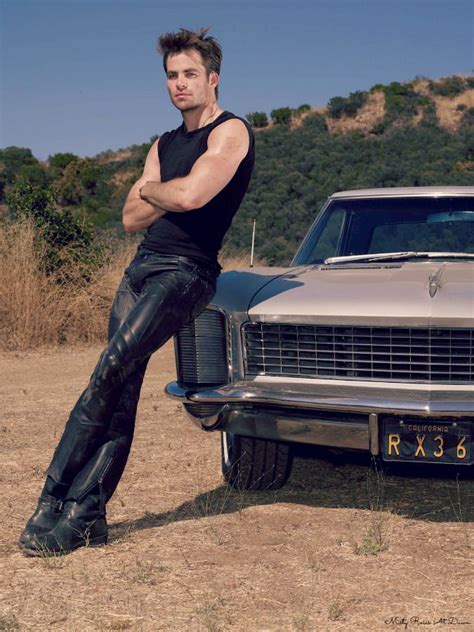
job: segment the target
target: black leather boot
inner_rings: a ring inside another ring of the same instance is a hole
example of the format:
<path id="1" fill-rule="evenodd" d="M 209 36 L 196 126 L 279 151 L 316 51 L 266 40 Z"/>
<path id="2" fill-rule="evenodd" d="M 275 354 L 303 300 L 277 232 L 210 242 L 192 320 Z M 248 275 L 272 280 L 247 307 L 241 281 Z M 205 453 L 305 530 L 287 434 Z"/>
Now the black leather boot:
<path id="1" fill-rule="evenodd" d="M 123 471 L 128 451 L 120 450 L 120 443 L 109 441 L 100 447 L 84 468 L 76 477 L 67 493 L 60 518 L 54 527 L 48 532 L 39 534 L 28 540 L 22 548 L 25 555 L 32 556 L 49 556 L 68 553 L 83 546 L 95 546 L 107 543 L 106 503 L 114 491 Z"/>
<path id="2" fill-rule="evenodd" d="M 28 556 L 50 556 L 67 554 L 82 546 L 98 546 L 107 542 L 107 527 L 105 515 L 100 513 L 100 494 L 89 494 L 80 503 L 72 500 L 66 502 L 61 516 L 55 527 L 50 531 L 37 536 L 26 544 L 23 549 L 24 554 Z"/>
<path id="3" fill-rule="evenodd" d="M 29 545 L 37 536 L 41 536 L 55 527 L 61 517 L 63 509 L 63 500 L 69 486 L 60 484 L 55 481 L 51 477 L 47 476 L 46 481 L 34 513 L 28 521 L 24 529 L 19 538 L 18 545 L 22 548 Z"/>

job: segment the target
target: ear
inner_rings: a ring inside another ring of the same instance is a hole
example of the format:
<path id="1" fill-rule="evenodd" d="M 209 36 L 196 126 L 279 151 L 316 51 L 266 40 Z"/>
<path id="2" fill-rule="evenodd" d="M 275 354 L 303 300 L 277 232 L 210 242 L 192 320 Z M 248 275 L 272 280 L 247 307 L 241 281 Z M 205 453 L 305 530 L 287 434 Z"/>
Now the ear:
<path id="1" fill-rule="evenodd" d="M 220 78 L 218 73 L 212 70 L 209 76 L 210 85 L 215 88 L 218 85 L 219 81 Z"/>

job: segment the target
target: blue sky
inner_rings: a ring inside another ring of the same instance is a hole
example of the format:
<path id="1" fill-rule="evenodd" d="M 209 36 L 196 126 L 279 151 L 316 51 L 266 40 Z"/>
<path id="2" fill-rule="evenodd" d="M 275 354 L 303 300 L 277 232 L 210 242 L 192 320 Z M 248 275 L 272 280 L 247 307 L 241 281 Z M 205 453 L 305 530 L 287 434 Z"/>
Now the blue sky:
<path id="1" fill-rule="evenodd" d="M 370 88 L 373 84 L 410 80 L 419 75 L 437 78 L 452 74 L 471 74 L 473 66 L 473 0 L 243 0 L 232 2 L 225 0 L 177 1 L 149 0 L 0 0 L 1 57 L 0 76 L 0 147 L 14 145 L 31 148 L 36 157 L 43 159 L 56 152 L 69 151 L 84 156 L 148 141 L 151 136 L 178 126 L 182 119 L 170 103 L 165 88 L 161 60 L 155 49 L 158 34 L 182 27 L 212 26 L 212 33 L 220 40 L 224 50 L 219 103 L 240 116 L 253 111 L 269 111 L 280 106 L 296 107 L 304 103 L 322 107 L 332 96 L 346 96 L 352 91 Z"/>

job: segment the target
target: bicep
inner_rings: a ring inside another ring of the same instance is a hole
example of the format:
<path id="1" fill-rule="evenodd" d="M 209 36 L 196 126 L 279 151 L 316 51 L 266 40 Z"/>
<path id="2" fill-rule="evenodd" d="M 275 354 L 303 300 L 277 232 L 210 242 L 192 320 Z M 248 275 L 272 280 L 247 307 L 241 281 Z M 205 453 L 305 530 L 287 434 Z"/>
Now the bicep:
<path id="1" fill-rule="evenodd" d="M 192 180 L 193 185 L 200 194 L 204 205 L 219 193 L 230 181 L 235 174 L 240 164 L 248 152 L 250 139 L 245 125 L 236 118 L 218 127 L 210 134 L 208 141 L 208 148 L 195 163 L 189 175 Z"/>

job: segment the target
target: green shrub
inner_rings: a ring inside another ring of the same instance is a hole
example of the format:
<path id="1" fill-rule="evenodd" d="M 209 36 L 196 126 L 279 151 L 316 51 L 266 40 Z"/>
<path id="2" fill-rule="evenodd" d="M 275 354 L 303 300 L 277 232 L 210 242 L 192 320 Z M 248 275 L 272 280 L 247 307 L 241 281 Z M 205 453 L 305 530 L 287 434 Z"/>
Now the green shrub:
<path id="1" fill-rule="evenodd" d="M 300 105 L 296 110 L 296 113 L 300 114 L 311 110 L 311 106 L 310 105 L 305 103 L 305 104 Z"/>
<path id="2" fill-rule="evenodd" d="M 467 127 L 469 127 L 474 126 L 474 108 L 468 108 L 464 113 L 461 121 L 461 125 Z"/>
<path id="3" fill-rule="evenodd" d="M 72 153 L 68 152 L 64 153 L 57 153 L 48 157 L 48 164 L 51 169 L 60 174 L 61 174 L 70 162 L 78 161 L 79 157 Z"/>
<path id="4" fill-rule="evenodd" d="M 429 99 L 428 102 L 425 106 L 423 116 L 421 123 L 425 126 L 432 126 L 432 125 L 436 126 L 438 123 L 435 104 Z"/>
<path id="5" fill-rule="evenodd" d="M 266 112 L 254 112 L 246 115 L 247 120 L 252 127 L 259 128 L 263 128 L 268 126 L 268 118 Z"/>
<path id="6" fill-rule="evenodd" d="M 370 133 L 371 133 L 378 136 L 382 135 L 386 130 L 389 124 L 384 121 L 381 121 L 375 125 L 370 131 Z"/>
<path id="7" fill-rule="evenodd" d="M 441 96 L 450 97 L 456 96 L 464 92 L 466 88 L 466 84 L 465 80 L 461 77 L 455 75 L 450 77 L 444 78 L 436 82 L 432 81 L 429 82 L 429 88 L 433 94 L 436 94 Z"/>
<path id="8" fill-rule="evenodd" d="M 369 92 L 372 93 L 376 91 L 383 91 L 385 87 L 384 84 L 383 84 L 377 83 L 379 84 L 375 84 L 370 88 Z"/>
<path id="9" fill-rule="evenodd" d="M 45 251 L 44 263 L 46 272 L 58 271 L 66 263 L 69 269 L 72 262 L 84 267 L 93 266 L 101 262 L 101 251 L 94 245 L 92 225 L 74 218 L 70 212 L 57 209 L 57 197 L 55 191 L 50 187 L 43 188 L 19 181 L 7 197 L 6 201 L 9 208 L 17 220 L 28 219 L 32 221 L 37 231 L 37 239 L 42 242 L 42 247 Z"/>
<path id="10" fill-rule="evenodd" d="M 338 119 L 342 117 L 344 113 L 345 102 L 345 98 L 337 96 L 330 99 L 328 103 L 327 110 L 328 115 L 332 118 Z"/>
<path id="11" fill-rule="evenodd" d="M 278 125 L 287 125 L 291 123 L 292 116 L 292 112 L 291 108 L 287 107 L 283 107 L 272 110 L 270 115 L 274 123 Z"/>
<path id="12" fill-rule="evenodd" d="M 34 185 L 44 185 L 48 182 L 48 177 L 45 169 L 33 155 L 29 148 L 24 148 L 12 146 L 4 149 L 0 149 L 0 162 L 1 184 L 0 188 L 3 195 L 14 182 L 18 180 L 29 182 Z"/>
<path id="13" fill-rule="evenodd" d="M 383 91 L 385 95 L 386 117 L 389 122 L 398 119 L 404 119 L 409 118 L 415 115 L 420 107 L 428 107 L 431 101 L 426 97 L 416 92 L 413 88 L 413 83 L 405 83 L 393 82 L 388 85 L 383 87 Z"/>
<path id="14" fill-rule="evenodd" d="M 319 113 L 313 112 L 305 118 L 303 124 L 305 128 L 310 128 L 314 132 L 327 132 L 328 129 L 325 116 Z"/>
<path id="15" fill-rule="evenodd" d="M 357 91 L 350 94 L 348 98 L 338 97 L 331 98 L 328 104 L 328 115 L 332 118 L 338 119 L 344 116 L 352 117 L 356 115 L 358 110 L 364 105 L 368 97 L 368 93 L 364 91 Z"/>

